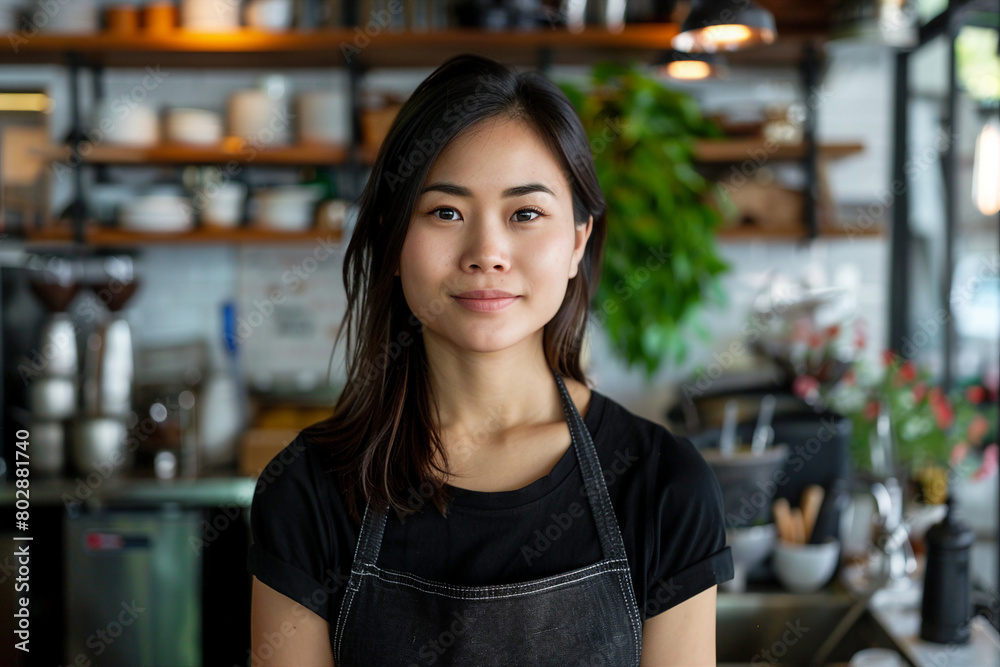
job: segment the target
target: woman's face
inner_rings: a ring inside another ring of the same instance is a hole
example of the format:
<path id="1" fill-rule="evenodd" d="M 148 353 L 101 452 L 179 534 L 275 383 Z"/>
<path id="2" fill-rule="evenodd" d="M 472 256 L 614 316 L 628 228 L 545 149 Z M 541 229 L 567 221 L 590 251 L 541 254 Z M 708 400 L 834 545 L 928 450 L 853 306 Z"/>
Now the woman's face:
<path id="1" fill-rule="evenodd" d="M 571 188 L 561 166 L 542 139 L 522 121 L 491 118 L 468 129 L 446 146 L 430 169 L 423 184 L 405 237 L 398 273 L 408 306 L 423 324 L 424 336 L 436 336 L 461 349 L 486 353 L 506 349 L 539 332 L 553 318 L 562 303 L 569 280 L 577 274 L 593 222 L 578 226 L 574 225 Z M 458 296 L 475 290 L 503 290 L 512 298 L 462 298 Z"/>

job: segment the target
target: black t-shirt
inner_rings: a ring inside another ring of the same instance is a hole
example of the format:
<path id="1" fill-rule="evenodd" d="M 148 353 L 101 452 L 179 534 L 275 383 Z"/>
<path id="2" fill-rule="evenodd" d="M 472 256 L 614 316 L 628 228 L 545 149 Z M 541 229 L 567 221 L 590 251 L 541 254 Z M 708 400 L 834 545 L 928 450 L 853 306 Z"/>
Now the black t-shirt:
<path id="1" fill-rule="evenodd" d="M 672 434 L 663 426 L 636 415 L 594 389 L 584 420 L 594 442 L 625 546 L 636 598 L 645 620 L 733 577 L 732 555 L 726 541 L 722 495 L 715 475 L 690 441 Z M 459 586 L 514 583 L 546 577 L 592 564 L 602 558 L 600 543 L 574 449 L 571 445 L 549 474 L 516 491 L 484 492 L 450 487 L 454 497 L 446 518 L 429 502 L 401 522 L 390 510 L 376 565 Z M 349 517 L 332 474 L 323 472 L 323 454 L 299 434 L 260 475 L 252 503 L 250 519 L 253 539 L 248 558 L 248 570 L 262 582 L 334 623 L 346 587 L 359 531 Z"/>

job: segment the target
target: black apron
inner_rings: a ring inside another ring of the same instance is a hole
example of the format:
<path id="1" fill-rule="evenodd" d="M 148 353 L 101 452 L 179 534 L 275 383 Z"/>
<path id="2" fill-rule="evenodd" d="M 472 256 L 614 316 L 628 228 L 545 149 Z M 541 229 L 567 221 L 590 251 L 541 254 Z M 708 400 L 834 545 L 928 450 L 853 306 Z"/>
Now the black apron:
<path id="1" fill-rule="evenodd" d="M 562 667 L 582 665 L 639 666 L 641 650 L 642 622 L 636 602 L 624 545 L 593 441 L 559 374 L 553 371 L 562 399 L 576 455 L 599 534 L 604 559 L 590 565 L 553 576 L 520 583 L 479 586 L 454 585 L 376 566 L 387 515 L 366 507 L 349 579 L 331 638 L 336 667 L 373 667 L 433 665 L 490 666 L 552 665 Z"/>

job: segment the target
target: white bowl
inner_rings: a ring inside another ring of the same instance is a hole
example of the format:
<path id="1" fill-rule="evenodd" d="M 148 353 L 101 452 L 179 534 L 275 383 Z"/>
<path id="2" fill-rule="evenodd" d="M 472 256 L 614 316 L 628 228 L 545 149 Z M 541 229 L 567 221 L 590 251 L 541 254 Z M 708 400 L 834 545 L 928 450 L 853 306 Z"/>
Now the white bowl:
<path id="1" fill-rule="evenodd" d="M 314 216 L 316 204 L 322 196 L 322 187 L 315 185 L 288 185 L 258 190 L 254 197 L 252 221 L 254 227 L 286 231 L 305 231 L 313 227 L 315 220 Z"/>
<path id="2" fill-rule="evenodd" d="M 827 584 L 838 566 L 840 553 L 840 541 L 830 537 L 826 542 L 819 544 L 791 544 L 779 539 L 775 546 L 773 563 L 776 576 L 785 588 L 795 593 L 808 593 L 817 591 Z"/>
<path id="3" fill-rule="evenodd" d="M 760 525 L 726 529 L 727 543 L 731 548 L 734 565 L 734 578 L 722 585 L 722 589 L 731 592 L 741 592 L 745 591 L 746 575 L 761 563 L 773 551 L 777 536 L 776 528 L 774 523 Z"/>
<path id="4" fill-rule="evenodd" d="M 187 197 L 169 194 L 150 194 L 135 197 L 122 204 L 119 219 L 121 227 L 137 231 L 166 232 L 186 231 L 193 227 L 194 218 L 192 205 Z"/>
<path id="5" fill-rule="evenodd" d="M 241 221 L 247 188 L 242 182 L 232 182 L 199 188 L 195 193 L 193 201 L 196 208 L 200 210 L 201 222 L 205 225 L 214 227 L 231 228 L 238 227 Z"/>
<path id="6" fill-rule="evenodd" d="M 91 127 L 97 143 L 136 146 L 149 146 L 157 144 L 160 140 L 160 127 L 156 111 L 151 106 L 137 105 L 132 108 L 123 104 L 117 99 L 107 99 L 96 106 L 92 113 Z"/>
<path id="7" fill-rule="evenodd" d="M 223 125 L 222 116 L 216 112 L 199 109 L 176 108 L 166 111 L 164 126 L 166 134 L 169 141 L 182 144 L 213 145 L 221 142 L 223 135 Z"/>

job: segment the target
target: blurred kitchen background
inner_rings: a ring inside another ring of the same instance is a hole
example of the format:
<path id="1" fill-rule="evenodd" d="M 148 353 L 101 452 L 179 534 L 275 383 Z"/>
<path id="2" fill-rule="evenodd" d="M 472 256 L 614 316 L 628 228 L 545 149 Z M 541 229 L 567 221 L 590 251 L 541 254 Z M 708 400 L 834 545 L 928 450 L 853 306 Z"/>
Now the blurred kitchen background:
<path id="1" fill-rule="evenodd" d="M 587 127 L 609 207 L 609 248 L 584 355 L 596 389 L 697 444 L 722 481 L 737 577 L 719 591 L 719 664 L 986 665 L 999 658 L 997 398 L 1000 375 L 1000 47 L 997 2 L 930 0 L 628 0 L 222 0 L 37 2 L 0 0 L 0 270 L 0 437 L 1 665 L 258 665 L 249 650 L 248 512 L 255 482 L 265 464 L 303 427 L 326 417 L 343 381 L 343 346 L 332 349 L 345 306 L 340 264 L 371 161 L 397 110 L 415 86 L 449 56 L 467 51 L 544 72 L 568 91 Z M 30 654 L 15 649 L 17 550 L 30 534 Z M 20 428 L 29 431 L 29 476 L 19 455 Z M 813 630 L 791 642 L 785 630 L 797 621 Z M 15 492 L 30 479 L 30 508 Z M 596 96 L 601 75 L 616 74 Z"/>

